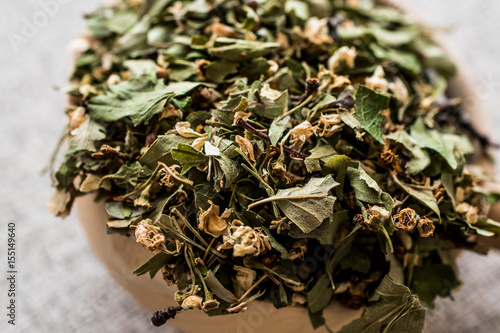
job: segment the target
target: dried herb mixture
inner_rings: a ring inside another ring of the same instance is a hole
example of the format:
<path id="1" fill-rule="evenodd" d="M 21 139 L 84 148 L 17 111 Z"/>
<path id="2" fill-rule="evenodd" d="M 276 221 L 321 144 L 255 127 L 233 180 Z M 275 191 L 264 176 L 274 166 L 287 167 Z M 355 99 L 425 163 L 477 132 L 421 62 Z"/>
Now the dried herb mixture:
<path id="1" fill-rule="evenodd" d="M 252 300 L 271 300 L 277 308 L 295 305 L 307 307 L 314 328 L 325 325 L 323 313 L 334 299 L 352 308 L 367 306 L 365 314 L 339 332 L 421 332 L 426 311 L 419 300 L 432 307 L 436 296 L 448 296 L 459 283 L 450 249 L 486 250 L 471 235 L 493 236 L 500 232 L 500 224 L 485 217 L 489 206 L 498 196 L 481 186 L 486 176 L 477 171 L 471 154 L 485 149 L 491 143 L 464 119 L 459 96 L 447 96 L 447 87 L 455 69 L 432 40 L 429 33 L 400 11 L 368 1 L 288 0 L 212 1 L 126 0 L 87 15 L 88 33 L 73 44 L 77 56 L 70 86 L 65 90 L 71 98 L 66 112 L 70 120 L 63 138 L 70 142 L 61 166 L 54 176 L 55 195 L 48 206 L 57 216 L 67 216 L 76 197 L 92 192 L 106 204 L 109 231 L 135 235 L 137 241 L 152 251 L 152 258 L 134 272 L 138 275 L 162 273 L 166 285 L 176 285 L 179 291 L 166 305 L 171 307 L 152 316 L 157 326 L 191 308 L 201 309 L 211 316 L 241 313 Z"/>

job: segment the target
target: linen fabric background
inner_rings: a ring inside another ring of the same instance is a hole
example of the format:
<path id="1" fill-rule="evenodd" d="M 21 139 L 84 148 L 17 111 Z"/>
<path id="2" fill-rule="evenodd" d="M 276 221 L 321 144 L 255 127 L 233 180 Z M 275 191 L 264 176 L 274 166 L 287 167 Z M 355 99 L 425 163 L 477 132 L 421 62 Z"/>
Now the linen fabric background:
<path id="1" fill-rule="evenodd" d="M 0 276 L 0 332 L 177 332 L 171 328 L 156 329 L 149 324 L 150 313 L 141 308 L 111 277 L 94 255 L 75 213 L 64 221 L 51 216 L 45 208 L 45 203 L 53 194 L 48 176 L 40 173 L 46 165 L 66 120 L 63 114 L 66 97 L 53 88 L 66 86 L 71 66 L 71 58 L 67 47 L 71 40 L 79 36 L 84 30 L 83 14 L 95 10 L 102 0 L 1 0 L 0 5 L 0 167 L 0 267 L 6 272 L 6 255 L 7 223 L 13 220 L 17 223 L 18 271 L 17 325 L 13 327 L 6 323 L 7 289 L 6 278 Z M 500 67 L 496 61 L 500 56 L 499 32 L 500 28 L 500 2 L 495 0 L 470 1 L 462 0 L 399 0 L 411 3 L 431 26 L 450 29 L 449 36 L 468 61 L 476 75 L 475 92 L 487 107 L 492 139 L 500 143 L 500 106 Z M 470 253 L 463 254 L 458 261 L 464 286 L 454 294 L 454 299 L 439 299 L 434 310 L 427 314 L 426 333 L 495 333 L 500 325 L 500 309 L 497 302 L 500 297 L 500 252 L 495 250 L 486 257 Z M 32 22 L 37 15 L 42 26 L 16 48 L 8 39 L 14 33 L 20 35 L 26 19 Z M 55 2 L 52 13 L 45 23 L 40 13 L 46 4 Z M 496 169 L 500 175 L 500 163 Z"/>

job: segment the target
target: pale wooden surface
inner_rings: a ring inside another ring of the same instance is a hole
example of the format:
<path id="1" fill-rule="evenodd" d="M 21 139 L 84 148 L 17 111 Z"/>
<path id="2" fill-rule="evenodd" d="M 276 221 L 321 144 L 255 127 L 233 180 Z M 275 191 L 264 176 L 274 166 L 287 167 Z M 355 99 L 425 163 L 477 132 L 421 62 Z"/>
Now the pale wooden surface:
<path id="1" fill-rule="evenodd" d="M 151 257 L 151 253 L 135 242 L 134 237 L 125 237 L 117 235 L 106 235 L 106 224 L 108 217 L 102 204 L 95 203 L 92 195 L 78 199 L 78 209 L 81 221 L 88 235 L 93 249 L 117 281 L 127 289 L 139 303 L 152 312 L 172 306 L 175 289 L 175 286 L 168 289 L 159 272 L 152 281 L 147 274 L 136 278 L 131 272 Z M 299 333 L 314 332 L 309 324 L 309 319 L 306 307 L 289 307 L 279 310 L 275 309 L 270 301 L 256 301 L 249 304 L 248 311 L 237 315 L 229 316 L 222 316 L 210 318 L 202 311 L 194 310 L 178 315 L 171 323 L 186 333 L 196 333 L 203 329 L 203 333 L 224 333 L 245 332 L 256 330 L 260 332 L 276 332 Z M 362 310 L 351 310 L 338 303 L 332 303 L 324 312 L 325 318 L 329 327 L 336 331 L 362 314 Z M 323 327 L 315 332 L 322 333 L 327 333 Z"/>
<path id="2" fill-rule="evenodd" d="M 0 82 L 0 162 L 2 173 L 0 177 L 0 267 L 5 263 L 5 232 L 2 227 L 10 220 L 17 220 L 19 230 L 20 292 L 18 302 L 20 309 L 18 326 L 12 331 L 6 326 L 4 313 L 0 311 L 0 332 L 175 332 L 168 328 L 152 328 L 147 320 L 149 313 L 132 300 L 113 279 L 93 253 L 75 214 L 64 221 L 51 217 L 46 211 L 45 202 L 52 194 L 49 180 L 39 172 L 45 165 L 65 120 L 62 114 L 65 96 L 52 90 L 53 85 L 64 86 L 71 62 L 65 46 L 83 30 L 81 14 L 96 8 L 101 0 L 69 1 L 17 54 L 13 52 L 6 36 L 10 32 L 19 32 L 23 24 L 22 18 L 31 16 L 41 10 L 37 0 L 0 1 L 0 67 L 2 75 Z M 476 91 L 490 110 L 487 120 L 495 129 L 500 127 L 500 79 L 500 67 L 497 62 L 500 52 L 497 33 L 500 29 L 500 3 L 496 0 L 469 1 L 443 0 L 411 0 L 431 22 L 444 26 L 452 26 L 451 38 L 470 63 L 477 76 Z M 438 300 L 436 309 L 428 314 L 427 333 L 495 333 L 500 325 L 500 311 L 497 304 L 500 297 L 500 252 L 493 252 L 487 257 L 467 253 L 460 258 L 460 265 L 464 287 L 454 295 L 456 301 Z M 3 277 L 0 281 L 0 307 L 5 303 L 5 283 Z M 500 143 L 500 131 L 494 130 L 491 136 Z"/>

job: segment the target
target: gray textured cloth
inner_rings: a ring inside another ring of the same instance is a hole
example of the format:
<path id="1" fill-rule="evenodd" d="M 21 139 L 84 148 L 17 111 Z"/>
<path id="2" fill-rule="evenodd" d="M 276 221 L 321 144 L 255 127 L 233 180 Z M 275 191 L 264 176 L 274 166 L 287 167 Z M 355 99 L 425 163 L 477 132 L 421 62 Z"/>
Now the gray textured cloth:
<path id="1" fill-rule="evenodd" d="M 92 253 L 82 229 L 74 215 L 63 221 L 50 216 L 44 204 L 52 195 L 49 178 L 40 173 L 57 141 L 65 120 L 62 114 L 66 96 L 55 91 L 52 86 L 64 86 L 70 69 L 70 58 L 65 46 L 82 31 L 84 26 L 81 15 L 96 8 L 101 0 L 59 1 L 58 12 L 44 22 L 40 3 L 34 0 L 4 1 L 0 3 L 0 76 L 0 140 L 1 144 L 0 209 L 0 267 L 4 269 L 6 260 L 5 245 L 7 221 L 15 220 L 19 231 L 18 240 L 19 265 L 18 304 L 19 308 L 17 326 L 13 328 L 6 324 L 5 310 L 0 310 L 0 332 L 175 332 L 168 329 L 155 329 L 150 326 L 147 313 L 117 285 Z M 499 86 L 500 69 L 496 61 L 500 53 L 497 33 L 500 29 L 500 1 L 413 0 L 413 3 L 431 23 L 452 28 L 451 37 L 477 73 L 477 91 L 491 111 L 488 115 L 495 126 L 500 126 L 500 113 L 492 111 L 500 109 Z M 456 300 L 438 300 L 436 309 L 428 313 L 427 332 L 482 333 L 498 332 L 500 316 L 497 300 L 500 295 L 500 252 L 493 252 L 487 257 L 465 253 L 460 259 L 460 266 L 465 286 L 453 295 Z M 41 27 L 15 51 L 9 39 L 12 33 L 21 34 L 26 18 L 33 23 L 34 15 Z M 0 308 L 5 309 L 7 296 L 5 278 L 0 279 Z M 492 131 L 493 139 L 500 143 L 500 131 Z"/>

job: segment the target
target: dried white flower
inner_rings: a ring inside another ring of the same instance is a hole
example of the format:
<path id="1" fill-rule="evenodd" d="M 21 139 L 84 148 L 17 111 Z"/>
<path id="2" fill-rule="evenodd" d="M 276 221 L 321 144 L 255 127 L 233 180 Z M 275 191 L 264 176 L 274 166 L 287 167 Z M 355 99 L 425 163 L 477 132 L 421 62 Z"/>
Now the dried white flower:
<path id="1" fill-rule="evenodd" d="M 329 70 L 335 73 L 335 71 L 343 68 L 344 67 L 351 68 L 355 67 L 354 66 L 356 55 L 356 51 L 355 47 L 351 47 L 343 46 L 336 51 L 328 60 L 328 66 Z"/>
<path id="2" fill-rule="evenodd" d="M 163 246 L 165 242 L 165 237 L 161 231 L 157 228 L 151 225 L 146 223 L 142 223 L 137 226 L 135 232 L 136 242 L 141 244 L 145 246 L 150 250 L 154 250 L 159 248 Z"/>
<path id="3" fill-rule="evenodd" d="M 236 257 L 242 257 L 249 254 L 257 256 L 266 251 L 271 249 L 271 245 L 267 236 L 263 234 L 261 228 L 254 228 L 244 225 L 240 220 L 234 220 L 231 224 L 231 235 L 224 235 L 223 238 L 224 243 L 219 246 L 217 250 L 233 248 L 233 255 Z"/>
<path id="4" fill-rule="evenodd" d="M 377 66 L 373 75 L 372 76 L 365 79 L 365 83 L 368 88 L 384 93 L 388 91 L 389 85 L 388 81 L 385 78 L 385 72 L 382 67 L 383 66 Z"/>
<path id="5" fill-rule="evenodd" d="M 314 131 L 315 135 L 322 137 L 329 137 L 335 133 L 342 130 L 343 125 L 341 118 L 338 114 L 334 114 L 324 115 L 324 114 L 320 117 L 318 125 L 314 127 Z"/>
<path id="6" fill-rule="evenodd" d="M 309 141 L 309 139 L 314 133 L 314 129 L 312 125 L 311 125 L 309 121 L 305 121 L 295 127 L 291 130 L 291 137 L 290 141 L 292 145 L 292 148 L 296 150 L 300 150 L 305 143 Z"/>

